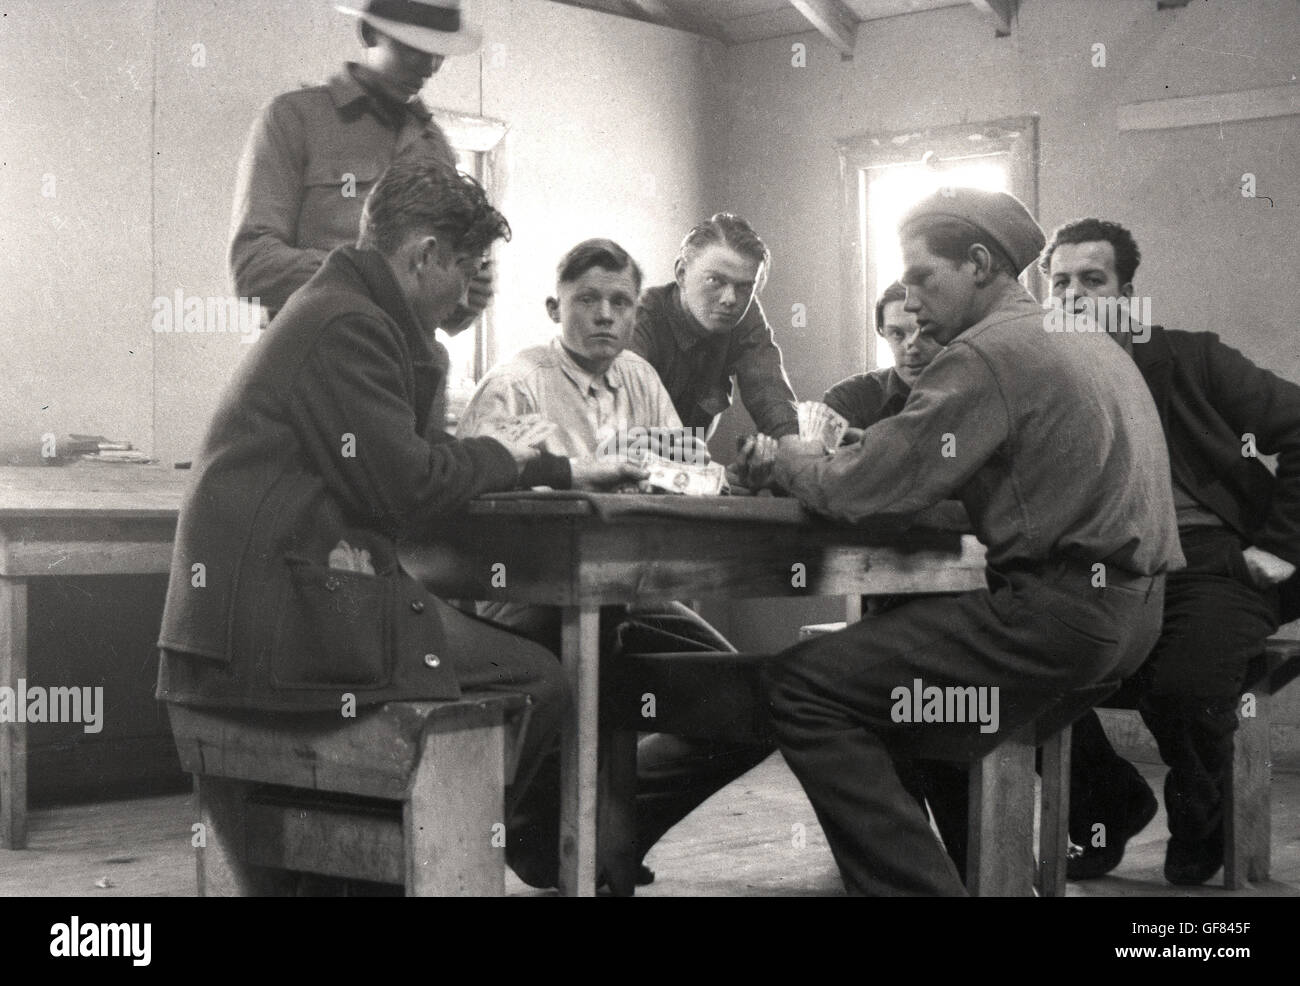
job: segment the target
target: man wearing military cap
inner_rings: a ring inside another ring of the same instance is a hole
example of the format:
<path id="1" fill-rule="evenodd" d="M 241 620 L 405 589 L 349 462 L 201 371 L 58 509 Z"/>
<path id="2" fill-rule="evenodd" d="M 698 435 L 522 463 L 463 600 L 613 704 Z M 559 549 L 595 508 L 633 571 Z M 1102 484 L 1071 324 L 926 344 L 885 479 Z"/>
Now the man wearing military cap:
<path id="1" fill-rule="evenodd" d="M 962 895 L 964 883 L 904 783 L 910 771 L 896 744 L 933 741 L 978 758 L 1072 691 L 1122 677 L 1138 666 L 1159 634 L 1165 571 L 1181 565 L 1165 445 L 1154 406 L 1132 362 L 1102 334 L 1045 332 L 1042 309 L 1015 279 L 1039 254 L 1045 237 L 1024 206 L 1008 194 L 957 187 L 928 197 L 906 214 L 900 227 L 908 310 L 943 349 L 918 379 L 901 411 L 867 428 L 860 443 L 831 455 L 808 442 L 787 441 L 777 453 L 773 479 L 815 511 L 850 522 L 881 515 L 909 515 L 947 498 L 961 499 L 986 550 L 988 590 L 916 600 L 777 655 L 765 682 L 780 748 L 811 800 L 851 895 Z M 958 692 L 973 689 L 994 714 L 988 721 L 944 713 L 915 723 L 898 694 L 931 687 Z"/>

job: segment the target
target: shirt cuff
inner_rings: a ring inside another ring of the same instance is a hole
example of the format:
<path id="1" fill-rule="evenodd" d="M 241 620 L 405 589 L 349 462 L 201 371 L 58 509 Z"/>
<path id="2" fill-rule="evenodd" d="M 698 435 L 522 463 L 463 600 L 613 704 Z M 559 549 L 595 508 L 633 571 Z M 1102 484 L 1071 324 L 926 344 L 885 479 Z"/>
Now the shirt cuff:
<path id="1" fill-rule="evenodd" d="M 572 483 L 572 472 L 570 460 L 566 457 L 543 451 L 538 457 L 528 461 L 524 466 L 519 479 L 519 485 L 526 488 L 538 486 L 546 486 L 559 490 L 571 489 Z"/>

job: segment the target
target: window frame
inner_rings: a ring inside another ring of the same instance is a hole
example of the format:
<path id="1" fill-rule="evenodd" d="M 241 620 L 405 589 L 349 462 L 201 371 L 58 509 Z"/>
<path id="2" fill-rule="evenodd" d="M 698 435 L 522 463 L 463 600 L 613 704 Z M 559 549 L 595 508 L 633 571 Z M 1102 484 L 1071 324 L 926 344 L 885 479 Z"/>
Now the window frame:
<path id="1" fill-rule="evenodd" d="M 1039 204 L 1039 171 L 1038 114 L 981 122 L 854 135 L 837 142 L 841 189 L 841 280 L 845 299 L 843 345 L 845 360 L 856 367 L 876 364 L 875 350 L 866 343 L 872 331 L 874 300 L 885 286 L 872 283 L 871 259 L 868 254 L 870 216 L 868 212 L 869 171 L 896 165 L 923 163 L 929 151 L 939 163 L 981 157 L 1009 155 L 1008 177 L 1011 189 L 1037 220 Z M 1020 280 L 1036 298 L 1044 298 L 1045 280 L 1033 264 Z"/>

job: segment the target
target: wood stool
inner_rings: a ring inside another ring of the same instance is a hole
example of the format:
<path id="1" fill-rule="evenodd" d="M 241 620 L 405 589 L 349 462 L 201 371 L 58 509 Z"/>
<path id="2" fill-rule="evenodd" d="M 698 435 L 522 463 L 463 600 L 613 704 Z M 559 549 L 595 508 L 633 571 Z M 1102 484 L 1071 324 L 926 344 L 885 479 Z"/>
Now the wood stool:
<path id="1" fill-rule="evenodd" d="M 504 894 L 504 787 L 514 775 L 514 754 L 527 719 L 527 696 L 493 693 L 450 702 L 392 702 L 345 720 L 336 713 L 261 713 L 168 705 L 182 767 L 195 776 L 200 823 L 195 828 L 199 896 L 259 896 L 293 894 L 299 872 L 400 885 L 408 896 L 499 895 Z"/>

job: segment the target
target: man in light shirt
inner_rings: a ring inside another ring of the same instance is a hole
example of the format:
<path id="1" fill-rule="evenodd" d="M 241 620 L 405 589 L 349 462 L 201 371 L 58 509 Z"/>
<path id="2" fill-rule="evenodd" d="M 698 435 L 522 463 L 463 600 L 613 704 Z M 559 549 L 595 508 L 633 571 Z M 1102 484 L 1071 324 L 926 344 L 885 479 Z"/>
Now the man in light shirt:
<path id="1" fill-rule="evenodd" d="M 637 263 L 614 241 L 593 238 L 574 246 L 558 264 L 556 296 L 546 299 L 547 315 L 562 328 L 559 337 L 527 349 L 485 375 L 464 413 L 457 435 L 462 439 L 491 430 L 495 421 L 538 413 L 557 426 L 541 447 L 576 464 L 594 459 L 624 435 L 644 436 L 654 452 L 676 458 L 708 461 L 703 439 L 687 434 L 653 366 L 626 348 L 633 332 L 642 276 Z M 713 793 L 760 762 L 771 752 L 771 747 L 728 744 L 653 733 L 638 743 L 637 854 L 638 863 L 660 837 Z M 643 606 L 607 606 L 601 613 L 602 659 L 615 658 L 615 652 L 735 651 L 704 619 L 678 602 Z M 505 603 L 480 604 L 480 614 L 535 639 L 559 653 L 559 614 L 555 608 Z M 554 872 L 521 877 L 538 886 L 554 882 Z M 643 864 L 636 880 L 644 885 L 655 877 Z M 558 799 L 550 816 L 542 822 L 558 826 Z"/>

